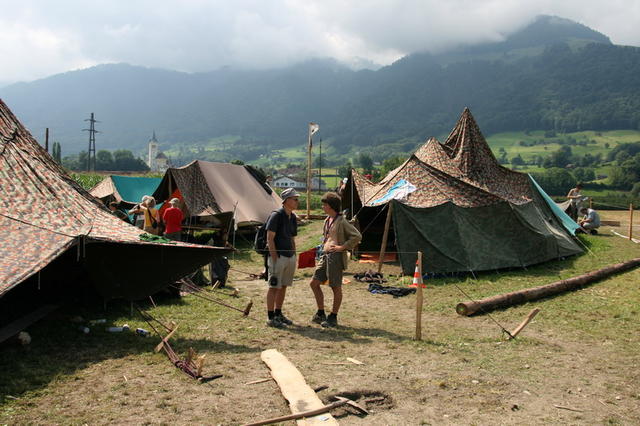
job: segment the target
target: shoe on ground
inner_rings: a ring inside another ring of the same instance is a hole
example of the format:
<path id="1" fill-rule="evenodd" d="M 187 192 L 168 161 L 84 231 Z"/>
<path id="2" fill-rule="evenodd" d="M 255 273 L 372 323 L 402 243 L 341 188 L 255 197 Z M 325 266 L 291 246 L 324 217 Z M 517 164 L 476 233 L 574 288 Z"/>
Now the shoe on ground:
<path id="1" fill-rule="evenodd" d="M 267 326 L 275 328 L 286 328 L 286 324 L 283 323 L 278 317 L 274 317 L 274 318 L 267 320 L 266 325 L 267 323 Z"/>
<path id="2" fill-rule="evenodd" d="M 276 317 L 281 323 L 282 323 L 286 325 L 293 325 L 293 321 L 292 321 L 282 314 Z"/>
<path id="3" fill-rule="evenodd" d="M 591 229 L 593 230 L 590 230 L 590 234 L 593 235 L 597 235 L 598 233 L 599 232 L 595 229 Z"/>
<path id="4" fill-rule="evenodd" d="M 311 321 L 314 323 L 321 324 L 327 319 L 326 314 L 321 314 L 315 313 Z"/>
<path id="5" fill-rule="evenodd" d="M 328 316 L 326 320 L 321 323 L 321 326 L 327 328 L 334 328 L 338 326 L 337 318 L 332 316 Z"/>

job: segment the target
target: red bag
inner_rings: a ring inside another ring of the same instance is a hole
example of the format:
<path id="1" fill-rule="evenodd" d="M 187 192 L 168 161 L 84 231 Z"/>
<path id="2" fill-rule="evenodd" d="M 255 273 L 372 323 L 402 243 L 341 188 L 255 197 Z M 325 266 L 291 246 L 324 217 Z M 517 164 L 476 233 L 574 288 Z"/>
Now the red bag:
<path id="1" fill-rule="evenodd" d="M 298 268 L 300 269 L 304 268 L 315 267 L 316 247 L 306 251 L 299 254 L 298 259 Z"/>

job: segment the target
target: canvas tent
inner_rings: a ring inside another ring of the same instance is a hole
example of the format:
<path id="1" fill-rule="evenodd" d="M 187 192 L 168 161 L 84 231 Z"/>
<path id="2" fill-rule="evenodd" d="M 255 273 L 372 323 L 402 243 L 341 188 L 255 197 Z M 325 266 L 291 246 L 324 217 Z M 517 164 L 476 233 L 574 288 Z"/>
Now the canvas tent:
<path id="1" fill-rule="evenodd" d="M 379 243 L 387 208 L 392 203 L 392 234 L 390 251 L 397 251 L 404 274 L 413 273 L 418 250 L 423 252 L 423 270 L 427 272 L 448 272 L 477 271 L 526 266 L 583 252 L 571 234 L 563 225 L 563 218 L 553 211 L 535 183 L 528 175 L 512 171 L 499 165 L 468 109 L 466 109 L 444 144 L 432 138 L 421 147 L 404 163 L 375 185 L 353 170 L 346 185 L 343 207 L 350 210 L 350 216 L 356 216 L 364 233 L 363 250 L 372 249 L 371 244 Z"/>
<path id="2" fill-rule="evenodd" d="M 223 248 L 198 246 L 180 243 L 172 244 L 161 244 L 140 241 L 140 230 L 115 217 L 93 197 L 79 186 L 44 150 L 18 120 L 4 103 L 0 101 L 0 225 L 0 300 L 25 283 L 37 281 L 37 287 L 51 281 L 65 287 L 72 279 L 74 272 L 82 273 L 105 299 L 120 298 L 133 300 L 149 296 L 229 250 Z"/>
<path id="3" fill-rule="evenodd" d="M 141 202 L 142 197 L 146 195 L 152 195 L 160 183 L 162 178 L 129 176 L 109 175 L 89 191 L 92 195 L 100 199 L 106 206 L 110 202 L 114 201 L 120 204 L 121 208 L 131 209 L 135 205 Z"/>
<path id="4" fill-rule="evenodd" d="M 260 180 L 259 176 L 253 169 L 240 165 L 202 161 L 197 160 L 181 168 L 171 168 L 167 170 L 157 190 L 153 195 L 157 201 L 165 201 L 174 197 L 182 199 L 188 212 L 184 216 L 195 216 L 199 217 L 214 216 L 224 213 L 235 212 L 236 221 L 238 226 L 247 226 L 260 224 L 264 222 L 272 211 L 281 207 L 281 199 L 265 182 Z"/>

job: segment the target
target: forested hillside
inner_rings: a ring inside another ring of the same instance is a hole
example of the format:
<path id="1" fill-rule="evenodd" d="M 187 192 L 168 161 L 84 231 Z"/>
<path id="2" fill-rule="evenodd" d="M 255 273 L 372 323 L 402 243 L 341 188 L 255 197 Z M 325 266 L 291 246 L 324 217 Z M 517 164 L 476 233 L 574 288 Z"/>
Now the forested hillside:
<path id="1" fill-rule="evenodd" d="M 335 153 L 347 152 L 356 147 L 389 144 L 406 148 L 448 131 L 466 105 L 470 107 L 485 134 L 503 131 L 545 130 L 566 131 L 640 128 L 640 48 L 612 45 L 606 37 L 581 25 L 557 18 L 544 17 L 500 43 L 476 46 L 438 55 L 415 53 L 377 71 L 353 71 L 332 60 L 316 60 L 281 69 L 265 71 L 243 71 L 227 69 L 195 74 L 137 67 L 124 64 L 104 65 L 54 76 L 30 83 L 20 83 L 0 89 L 0 96 L 39 138 L 49 126 L 54 139 L 62 144 L 63 155 L 85 149 L 87 138 L 83 121 L 94 111 L 99 122 L 98 148 L 143 150 L 154 129 L 165 149 L 181 144 L 207 144 L 211 139 L 232 136 L 234 141 L 229 149 L 239 153 L 238 157 L 248 161 L 268 150 L 303 144 L 306 138 L 306 122 L 315 121 L 321 124 L 321 135 Z"/>

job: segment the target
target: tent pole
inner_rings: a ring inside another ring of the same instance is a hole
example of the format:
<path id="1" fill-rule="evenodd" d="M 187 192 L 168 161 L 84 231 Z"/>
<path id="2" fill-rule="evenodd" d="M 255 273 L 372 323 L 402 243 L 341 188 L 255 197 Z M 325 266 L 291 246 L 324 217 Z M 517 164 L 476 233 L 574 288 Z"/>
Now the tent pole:
<path id="1" fill-rule="evenodd" d="M 312 148 L 311 129 L 309 128 L 308 144 L 307 163 L 307 175 L 306 208 L 307 220 L 311 219 L 310 218 L 310 208 L 311 186 L 311 152 Z"/>
<path id="2" fill-rule="evenodd" d="M 350 214 L 352 220 L 354 216 L 354 191 L 353 193 L 354 188 L 353 169 L 350 170 L 351 176 L 350 174 L 351 186 L 350 194 L 351 202 L 351 207 Z"/>
<path id="3" fill-rule="evenodd" d="M 382 268 L 387 244 L 391 218 L 392 214 L 392 207 L 393 205 L 391 201 L 387 204 L 388 206 L 388 211 L 386 219 L 384 231 L 379 255 L 378 273 L 381 273 Z"/>
<path id="4" fill-rule="evenodd" d="M 418 250 L 417 255 L 417 267 L 420 277 L 419 282 L 416 288 L 416 319 L 415 340 L 418 341 L 422 340 L 421 331 L 422 307 L 423 303 L 422 268 L 422 252 Z"/>

